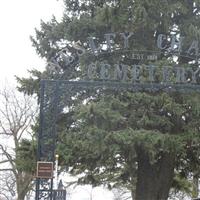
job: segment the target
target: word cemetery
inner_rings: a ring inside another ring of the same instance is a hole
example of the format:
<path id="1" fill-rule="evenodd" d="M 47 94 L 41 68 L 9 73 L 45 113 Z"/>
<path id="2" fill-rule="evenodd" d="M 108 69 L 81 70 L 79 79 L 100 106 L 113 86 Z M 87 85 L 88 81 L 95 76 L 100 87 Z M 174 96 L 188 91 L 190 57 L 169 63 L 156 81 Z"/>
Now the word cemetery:
<path id="1" fill-rule="evenodd" d="M 108 80 L 121 81 L 137 83 L 146 82 L 167 83 L 171 82 L 175 84 L 185 83 L 196 84 L 197 84 L 199 77 L 200 68 L 199 67 L 196 71 L 190 68 L 185 68 L 177 66 L 174 67 L 170 66 L 165 66 L 161 67 L 153 65 L 134 65 L 130 66 L 121 64 L 116 64 L 112 66 L 107 63 L 94 63 L 89 65 L 87 71 L 87 75 L 88 79 L 93 80 Z"/>

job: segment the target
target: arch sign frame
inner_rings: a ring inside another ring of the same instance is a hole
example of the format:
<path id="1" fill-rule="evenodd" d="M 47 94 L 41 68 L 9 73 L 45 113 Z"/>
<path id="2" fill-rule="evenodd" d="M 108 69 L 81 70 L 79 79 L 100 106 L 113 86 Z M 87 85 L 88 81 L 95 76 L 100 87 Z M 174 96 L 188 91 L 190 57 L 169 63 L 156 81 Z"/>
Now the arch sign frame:
<path id="1" fill-rule="evenodd" d="M 129 44 L 134 41 L 133 33 L 110 33 L 104 35 L 106 43 L 97 45 L 96 38 L 89 37 L 87 46 L 91 50 L 87 52 L 85 47 L 78 42 L 70 45 L 74 53 L 69 53 L 69 46 L 59 51 L 49 64 L 53 69 L 63 69 L 63 61 L 66 67 L 76 64 L 76 66 L 85 54 L 93 57 L 92 62 L 85 66 L 85 76 L 83 80 L 42 80 L 40 90 L 40 122 L 38 140 L 37 162 L 51 162 L 55 165 L 55 150 L 57 139 L 57 122 L 59 118 L 58 114 L 62 112 L 64 107 L 70 102 L 71 98 L 80 92 L 94 90 L 92 91 L 105 90 L 120 91 L 143 92 L 150 92 L 155 93 L 163 91 L 166 92 L 200 92 L 200 81 L 199 54 L 198 41 L 193 40 L 186 50 L 183 50 L 184 38 L 182 37 L 177 38 L 174 36 L 158 35 L 156 51 L 135 51 L 129 49 Z M 54 184 L 53 177 L 49 178 L 36 177 L 36 200 L 54 200 L 54 193 L 55 189 Z M 193 68 L 182 66 L 178 64 L 174 66 L 165 66 L 155 65 L 154 63 L 164 56 L 173 56 L 174 60 L 179 57 L 190 59 L 191 63 L 197 67 Z M 121 61 L 112 65 L 108 62 L 102 61 L 101 56 L 107 54 L 109 60 L 110 56 L 121 56 Z M 115 45 L 113 40 L 117 37 L 121 37 L 122 44 Z M 126 62 L 127 58 L 129 61 L 128 65 Z M 148 64 L 144 64 L 146 61 Z"/>

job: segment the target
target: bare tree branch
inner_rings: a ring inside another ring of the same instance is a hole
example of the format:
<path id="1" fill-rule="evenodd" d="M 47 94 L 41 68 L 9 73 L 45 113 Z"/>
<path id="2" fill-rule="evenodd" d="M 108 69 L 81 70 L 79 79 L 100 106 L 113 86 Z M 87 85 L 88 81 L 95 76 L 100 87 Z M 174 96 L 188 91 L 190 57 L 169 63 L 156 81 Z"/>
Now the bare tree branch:
<path id="1" fill-rule="evenodd" d="M 0 164 L 4 164 L 9 162 L 9 160 L 2 160 L 4 161 L 0 161 Z"/>
<path id="2" fill-rule="evenodd" d="M 4 185 L 3 189 L 0 189 L 0 194 L 6 194 L 6 192 L 11 193 L 11 195 L 15 195 L 16 190 L 19 196 L 20 191 L 23 191 L 23 193 L 27 193 L 31 189 L 32 185 L 33 175 L 22 171 L 16 168 L 16 152 L 20 145 L 20 141 L 24 138 L 26 138 L 29 133 L 32 137 L 31 132 L 31 127 L 35 121 L 33 120 L 38 112 L 36 101 L 34 107 L 33 99 L 24 95 L 19 94 L 12 90 L 5 89 L 2 91 L 0 91 L 0 98 L 1 102 L 0 109 L 0 137 L 6 137 L 5 141 L 6 140 L 10 142 L 4 144 L 0 138 L 0 153 L 2 156 L 2 160 L 0 160 L 1 167 L 0 172 L 10 175 L 8 177 L 3 179 Z M 18 197 L 18 199 L 23 200 L 25 197 Z"/>
<path id="3" fill-rule="evenodd" d="M 3 145 L 0 144 L 0 147 L 3 153 L 6 157 L 8 160 L 8 161 L 10 164 L 12 168 L 12 170 L 15 175 L 16 176 L 17 176 L 16 167 L 12 157 L 8 152 L 3 146 Z"/>
<path id="4" fill-rule="evenodd" d="M 11 168 L 3 168 L 5 169 L 0 169 L 0 171 L 13 171 L 13 169 Z"/>
<path id="5" fill-rule="evenodd" d="M 9 199 L 8 195 L 3 193 L 3 192 L 0 191 L 0 200 L 2 195 L 5 199 L 6 197 L 6 200 L 10 200 Z"/>

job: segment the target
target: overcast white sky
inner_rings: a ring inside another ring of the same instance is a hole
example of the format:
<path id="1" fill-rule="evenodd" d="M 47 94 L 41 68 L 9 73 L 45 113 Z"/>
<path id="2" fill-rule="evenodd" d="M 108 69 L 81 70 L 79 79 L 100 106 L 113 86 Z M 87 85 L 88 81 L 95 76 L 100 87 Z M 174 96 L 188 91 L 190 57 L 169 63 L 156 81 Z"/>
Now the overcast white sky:
<path id="1" fill-rule="evenodd" d="M 51 19 L 52 15 L 55 15 L 58 19 L 61 18 L 63 11 L 63 4 L 62 0 L 56 1 L 58 0 L 1 0 L 0 3 L 0 76 L 1 82 L 6 79 L 10 82 L 15 74 L 21 76 L 27 75 L 27 69 L 35 68 L 40 69 L 44 68 L 45 64 L 36 54 L 34 49 L 30 41 L 30 35 L 34 35 L 34 28 L 37 27 L 39 28 L 41 19 L 47 21 Z"/>
<path id="2" fill-rule="evenodd" d="M 64 9 L 62 0 L 56 1 L 58 0 L 0 0 L 0 84 L 2 88 L 7 83 L 14 85 L 16 84 L 14 77 L 16 75 L 23 77 L 28 75 L 27 70 L 35 68 L 41 70 L 45 67 L 45 62 L 36 54 L 35 50 L 32 46 L 30 39 L 30 35 L 34 35 L 34 27 L 39 28 L 41 19 L 44 21 L 49 21 L 54 14 L 58 20 L 62 17 L 63 11 Z M 99 188 L 92 190 L 88 187 L 82 188 L 78 187 L 72 196 L 72 200 L 88 200 L 92 192 L 93 200 L 112 199 L 112 195 L 113 194 Z"/>

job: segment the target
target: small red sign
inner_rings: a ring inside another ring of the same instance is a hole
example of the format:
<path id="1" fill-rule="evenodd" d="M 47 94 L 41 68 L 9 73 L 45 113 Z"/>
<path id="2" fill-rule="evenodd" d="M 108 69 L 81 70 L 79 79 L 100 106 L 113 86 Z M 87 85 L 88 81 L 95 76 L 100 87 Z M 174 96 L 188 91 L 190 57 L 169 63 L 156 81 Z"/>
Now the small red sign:
<path id="1" fill-rule="evenodd" d="M 37 178 L 47 178 L 45 179 L 53 178 L 53 162 L 48 162 L 38 161 L 37 164 Z"/>

